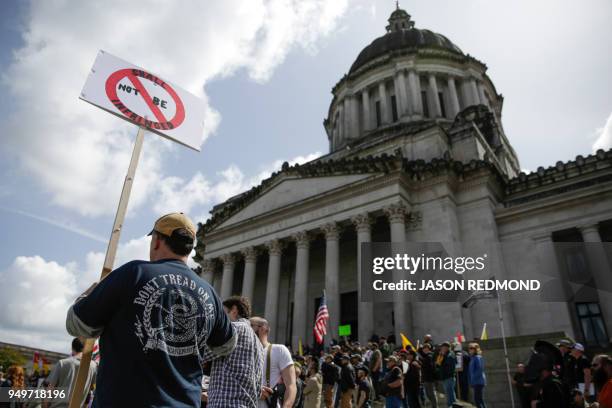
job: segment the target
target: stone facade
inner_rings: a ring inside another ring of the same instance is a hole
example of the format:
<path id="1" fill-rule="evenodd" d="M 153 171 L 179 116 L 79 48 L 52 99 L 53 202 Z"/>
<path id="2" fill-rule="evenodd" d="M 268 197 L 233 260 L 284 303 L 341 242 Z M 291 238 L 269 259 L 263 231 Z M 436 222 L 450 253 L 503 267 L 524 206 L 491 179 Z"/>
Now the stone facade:
<path id="1" fill-rule="evenodd" d="M 202 274 L 224 296 L 242 293 L 252 298 L 254 313 L 265 315 L 272 325 L 272 340 L 297 346 L 298 339 L 313 344 L 312 327 L 318 300 L 325 289 L 330 313 L 330 333 L 337 333 L 338 325 L 349 323 L 358 328 L 356 336 L 363 343 L 373 334 L 407 333 L 416 337 L 430 332 L 436 338 L 448 338 L 459 330 L 469 338 L 478 335 L 484 322 L 488 322 L 490 338 L 500 336 L 496 305 L 485 300 L 469 310 L 452 303 L 359 303 L 359 255 L 361 242 L 449 242 L 451 250 L 473 250 L 486 243 L 522 240 L 533 244 L 555 266 L 557 257 L 550 243 L 571 239 L 588 242 L 609 241 L 612 236 L 612 149 L 526 174 L 520 172 L 519 161 L 501 126 L 502 99 L 486 74 L 486 66 L 447 41 L 444 49 L 434 41 L 411 42 L 411 38 L 428 38 L 436 33 L 415 29 L 409 15 L 393 13 L 387 35 L 376 40 L 369 47 L 402 35 L 404 48 L 388 46 L 386 54 L 367 48 L 333 90 L 333 98 L 325 125 L 330 144 L 330 153 L 304 165 L 284 166 L 261 184 L 212 208 L 212 218 L 199 227 L 196 260 L 202 267 Z M 520 304 L 503 302 L 506 334 L 510 336 L 563 331 L 578 339 L 585 336 L 573 303 Z M 612 333 L 612 302 L 603 294 L 588 301 L 599 306 L 608 333 Z M 609 278 L 608 272 L 589 271 L 597 282 Z M 517 261 L 501 254 L 506 271 Z M 610 262 L 612 254 L 604 252 L 595 255 Z M 562 265 L 553 272 L 562 276 Z"/>

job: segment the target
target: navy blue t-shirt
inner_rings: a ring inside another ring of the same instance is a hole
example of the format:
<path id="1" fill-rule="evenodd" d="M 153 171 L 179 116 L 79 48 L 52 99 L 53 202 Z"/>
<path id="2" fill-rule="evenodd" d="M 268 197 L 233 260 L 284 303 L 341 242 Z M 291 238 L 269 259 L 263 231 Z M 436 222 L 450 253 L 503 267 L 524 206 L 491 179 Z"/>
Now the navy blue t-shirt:
<path id="1" fill-rule="evenodd" d="M 135 261 L 126 264 L 114 271 L 97 285 L 90 295 L 73 305 L 74 314 L 86 325 L 92 328 L 103 328 L 99 343 L 101 358 L 97 378 L 97 387 L 94 400 L 94 407 L 126 406 L 135 407 L 200 407 L 202 373 L 200 361 L 203 346 L 207 344 L 213 350 L 224 350 L 233 339 L 233 329 L 220 300 L 212 287 L 197 275 L 184 263 L 178 260 L 170 259 L 155 262 Z"/>

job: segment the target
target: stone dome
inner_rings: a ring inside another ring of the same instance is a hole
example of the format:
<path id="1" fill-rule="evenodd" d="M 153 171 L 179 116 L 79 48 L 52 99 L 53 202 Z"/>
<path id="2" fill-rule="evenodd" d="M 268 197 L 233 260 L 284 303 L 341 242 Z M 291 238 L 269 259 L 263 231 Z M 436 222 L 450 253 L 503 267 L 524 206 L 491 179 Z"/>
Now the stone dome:
<path id="1" fill-rule="evenodd" d="M 431 31 L 426 29 L 418 29 L 414 27 L 406 30 L 394 31 L 388 33 L 383 36 L 376 39 L 369 45 L 362 50 L 349 70 L 349 74 L 355 71 L 366 63 L 392 51 L 401 51 L 415 50 L 419 48 L 436 48 L 446 50 L 458 54 L 463 55 L 461 49 L 443 35 Z"/>
<path id="2" fill-rule="evenodd" d="M 410 20 L 410 15 L 405 11 L 401 9 L 396 9 L 390 16 L 386 34 L 376 39 L 362 50 L 349 70 L 349 75 L 369 62 L 392 51 L 415 51 L 420 48 L 431 48 L 444 50 L 461 55 L 464 55 L 460 48 L 443 35 L 431 31 L 426 29 L 419 29 L 414 27 L 414 22 Z"/>
<path id="3" fill-rule="evenodd" d="M 483 106 L 495 116 L 496 123 L 501 123 L 501 112 L 503 100 L 486 74 L 487 65 L 465 53 L 446 37 L 429 30 L 417 28 L 407 12 L 397 6 L 388 19 L 385 34 L 363 49 L 348 71 L 332 89 L 333 97 L 326 117 L 323 122 L 330 145 L 330 153 L 339 156 L 346 155 L 348 150 L 409 133 L 430 125 L 447 128 L 453 125 L 459 113 L 471 107 Z"/>

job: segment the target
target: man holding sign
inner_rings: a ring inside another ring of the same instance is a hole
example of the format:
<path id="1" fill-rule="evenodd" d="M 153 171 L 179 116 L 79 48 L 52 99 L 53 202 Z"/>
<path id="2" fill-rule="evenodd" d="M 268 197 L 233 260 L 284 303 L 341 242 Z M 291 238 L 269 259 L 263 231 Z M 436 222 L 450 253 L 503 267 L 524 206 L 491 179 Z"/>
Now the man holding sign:
<path id="1" fill-rule="evenodd" d="M 119 406 L 149 406 L 200 407 L 202 352 L 206 346 L 217 356 L 228 355 L 236 346 L 236 336 L 219 298 L 209 284 L 194 273 L 186 263 L 195 243 L 196 229 L 188 217 L 181 213 L 172 213 L 158 219 L 151 232 L 150 261 L 132 261 L 118 268 L 78 299 L 68 312 L 66 324 L 68 332 L 74 336 L 93 337 L 101 336 L 100 341 L 101 362 L 99 367 L 94 407 Z"/>

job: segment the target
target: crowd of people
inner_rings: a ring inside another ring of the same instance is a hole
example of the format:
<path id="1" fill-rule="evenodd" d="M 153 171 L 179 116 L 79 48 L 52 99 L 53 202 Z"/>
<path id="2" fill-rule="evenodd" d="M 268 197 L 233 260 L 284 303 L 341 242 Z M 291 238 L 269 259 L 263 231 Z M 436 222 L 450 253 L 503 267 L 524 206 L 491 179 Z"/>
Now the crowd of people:
<path id="1" fill-rule="evenodd" d="M 274 335 L 266 318 L 252 316 L 249 299 L 237 296 L 221 300 L 213 288 L 186 265 L 195 242 L 196 228 L 183 213 L 172 213 L 158 219 L 151 232 L 150 261 L 132 261 L 122 266 L 82 294 L 68 310 L 65 327 L 75 338 L 72 344 L 72 356 L 57 363 L 46 381 L 36 385 L 47 387 L 70 387 L 79 370 L 84 338 L 100 337 L 100 365 L 91 364 L 83 390 L 70 392 L 82 406 L 105 407 L 185 407 L 228 408 L 366 408 L 383 405 L 388 408 L 453 407 L 460 400 L 473 402 L 478 408 L 486 407 L 485 389 L 487 384 L 485 357 L 478 341 L 470 342 L 465 353 L 462 342 L 436 342 L 427 334 L 415 347 L 408 343 L 397 344 L 393 335 L 382 337 L 374 336 L 366 345 L 346 339 L 291 354 L 287 346 L 269 341 Z M 563 340 L 558 344 L 559 364 L 541 365 L 533 377 L 534 364 L 519 365 L 513 380 L 523 407 L 554 408 L 585 407 L 612 408 L 612 358 L 601 354 L 590 360 L 585 357 L 583 345 Z M 26 386 L 24 368 L 10 367 L 1 386 L 21 389 Z M 52 401 L 51 407 L 69 406 L 65 401 Z M 9 407 L 30 406 L 12 401 Z"/>
<path id="2" fill-rule="evenodd" d="M 434 344 L 431 335 L 426 335 L 416 350 L 410 347 L 402 348 L 394 345 L 393 336 L 376 338 L 363 347 L 359 343 L 347 341 L 331 346 L 328 353 L 323 351 L 317 357 L 312 350 L 305 357 L 294 356 L 297 365 L 304 360 L 307 366 L 317 364 L 322 375 L 322 407 L 371 407 L 375 401 L 384 402 L 384 407 L 452 407 L 459 400 L 470 402 L 477 407 L 486 407 L 484 389 L 486 385 L 485 360 L 479 343 L 475 341 L 468 344 L 468 353 L 463 352 L 459 344 L 446 342 Z M 528 379 L 526 373 L 526 362 L 518 364 L 512 379 L 518 397 L 517 406 L 525 408 L 612 408 L 612 357 L 604 354 L 597 355 L 591 359 L 587 358 L 582 344 L 563 339 L 557 345 L 564 363 L 536 368 L 534 379 Z M 303 381 L 309 378 L 309 370 L 304 369 L 300 377 Z M 317 407 L 320 405 L 303 405 L 307 407 Z"/>
<path id="3" fill-rule="evenodd" d="M 484 371 L 484 362 L 479 344 L 475 342 L 468 344 L 469 354 L 459 352 L 460 344 L 445 342 L 435 345 L 430 334 L 426 335 L 419 347 L 403 347 L 395 345 L 394 336 L 382 337 L 374 336 L 367 345 L 362 345 L 357 342 L 343 341 L 333 345 L 327 350 L 320 350 L 318 354 L 308 350 L 305 356 L 294 356 L 295 364 L 302 368 L 298 379 L 305 383 L 314 379 L 321 383 L 321 405 L 296 405 L 307 407 L 345 408 L 352 407 L 372 407 L 375 402 L 382 402 L 386 407 L 411 408 L 444 406 L 453 407 L 459 397 L 467 401 L 471 394 L 477 407 L 486 407 L 482 394 L 486 383 Z M 438 389 L 444 393 L 444 399 L 438 400 Z"/>

